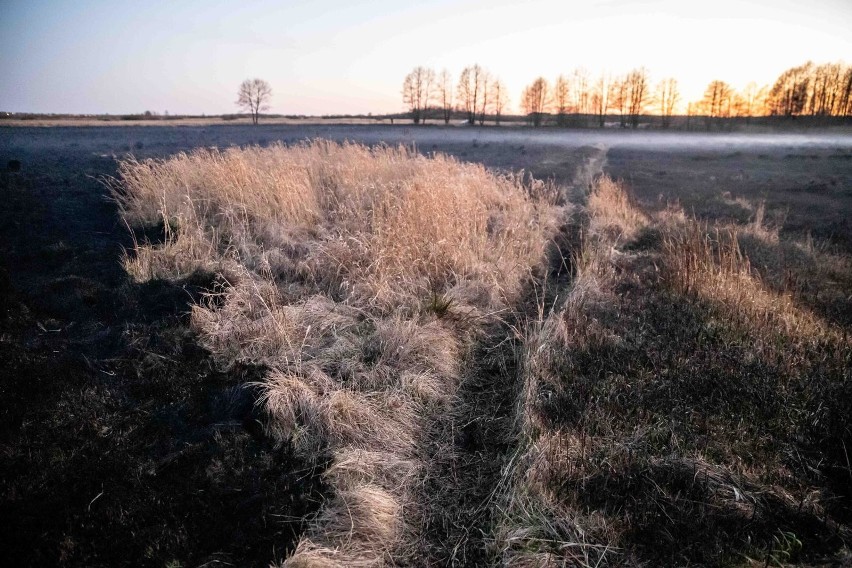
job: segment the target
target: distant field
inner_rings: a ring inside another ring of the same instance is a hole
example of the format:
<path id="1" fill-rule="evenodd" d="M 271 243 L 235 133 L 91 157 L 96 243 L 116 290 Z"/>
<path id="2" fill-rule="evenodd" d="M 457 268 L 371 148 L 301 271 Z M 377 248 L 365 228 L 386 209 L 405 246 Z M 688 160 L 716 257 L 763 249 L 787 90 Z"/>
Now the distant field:
<path id="1" fill-rule="evenodd" d="M 126 119 L 117 116 L 106 118 L 71 117 L 65 118 L 35 118 L 21 119 L 13 118 L 0 120 L 0 126 L 19 127 L 69 127 L 114 126 L 122 127 L 133 126 L 144 126 L 165 127 L 174 126 L 253 125 L 250 117 L 224 118 L 219 116 L 179 118 L 161 117 L 154 119 L 134 117 Z M 378 118 L 330 118 L 316 117 L 294 118 L 276 117 L 262 119 L 262 126 L 275 125 L 350 124 L 363 125 L 390 124 L 390 119 Z"/>
<path id="2" fill-rule="evenodd" d="M 716 134 L 275 122 L 255 127 L 237 122 L 124 124 L 97 122 L 73 127 L 0 126 L 0 294 L 4 311 L 0 325 L 0 377 L 6 402 L 0 418 L 1 522 L 4 548 L 15 565 L 269 565 L 392 565 L 595 566 L 652 565 L 842 565 L 852 560 L 852 476 L 847 455 L 852 447 L 852 133 Z"/>

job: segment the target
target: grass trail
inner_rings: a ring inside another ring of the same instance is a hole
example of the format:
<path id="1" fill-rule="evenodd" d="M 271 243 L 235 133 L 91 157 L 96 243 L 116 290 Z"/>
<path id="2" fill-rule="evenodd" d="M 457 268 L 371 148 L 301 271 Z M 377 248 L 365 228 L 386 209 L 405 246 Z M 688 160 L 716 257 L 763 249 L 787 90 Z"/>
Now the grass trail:
<path id="1" fill-rule="evenodd" d="M 423 501 L 426 547 L 424 554 L 429 564 L 466 566 L 491 565 L 497 561 L 494 532 L 501 513 L 496 508 L 509 488 L 514 461 L 520 457 L 517 423 L 517 402 L 521 386 L 522 329 L 526 324 L 525 319 L 545 305 L 554 307 L 567 295 L 571 274 L 570 231 L 574 209 L 569 201 L 588 190 L 601 173 L 606 161 L 606 148 L 600 148 L 578 167 L 571 184 L 562 188 L 561 223 L 550 242 L 545 264 L 532 271 L 517 305 L 488 329 L 468 360 L 453 406 L 449 411 L 438 416 L 431 426 L 427 450 L 430 457 L 420 497 Z"/>

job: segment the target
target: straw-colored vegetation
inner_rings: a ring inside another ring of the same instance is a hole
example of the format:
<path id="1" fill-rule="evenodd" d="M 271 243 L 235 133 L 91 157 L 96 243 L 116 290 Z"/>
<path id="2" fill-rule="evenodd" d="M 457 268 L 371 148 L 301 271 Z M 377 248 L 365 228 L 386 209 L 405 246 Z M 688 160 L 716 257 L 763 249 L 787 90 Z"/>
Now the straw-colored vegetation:
<path id="1" fill-rule="evenodd" d="M 707 226 L 672 208 L 652 218 L 637 210 L 622 185 L 602 177 L 588 197 L 585 238 L 576 244 L 574 279 L 561 305 L 548 314 L 542 311 L 527 326 L 517 410 L 520 457 L 509 472 L 511 487 L 501 504 L 505 515 L 496 532 L 496 553 L 507 566 L 700 565 L 783 565 L 833 557 L 848 562 L 849 527 L 847 521 L 850 473 L 845 451 L 850 435 L 849 392 L 852 345 L 846 333 L 799 306 L 796 292 L 772 290 L 751 265 L 738 240 L 739 233 L 782 247 L 777 230 L 762 223 L 762 208 L 747 227 Z M 790 263 L 786 269 L 798 273 L 809 266 Z"/>
<path id="2" fill-rule="evenodd" d="M 459 382 L 463 360 L 478 332 L 514 303 L 531 267 L 539 264 L 555 218 L 554 189 L 544 184 L 523 185 L 516 177 L 491 174 L 483 168 L 438 155 L 427 159 L 403 148 L 375 148 L 318 141 L 300 146 L 197 151 L 162 161 L 123 162 L 116 192 L 126 221 L 132 226 L 161 225 L 166 236 L 162 244 L 141 243 L 126 259 L 127 271 L 138 279 L 162 278 L 179 279 L 200 272 L 218 274 L 220 285 L 191 315 L 201 341 L 226 367 L 240 361 L 267 368 L 261 400 L 270 434 L 327 466 L 325 476 L 333 493 L 286 564 L 294 566 L 372 565 L 409 556 L 417 540 L 419 510 L 414 494 L 423 467 L 425 426 L 449 405 Z"/>
<path id="3" fill-rule="evenodd" d="M 323 466 L 329 497 L 286 562 L 288 566 L 416 565 L 475 557 L 508 566 L 544 566 L 785 564 L 849 559 L 852 349 L 847 330 L 808 309 L 813 291 L 845 290 L 840 274 L 849 260 L 809 243 L 787 243 L 756 204 L 751 224 L 740 226 L 702 224 L 675 207 L 651 216 L 637 207 L 622 184 L 601 176 L 575 205 L 546 183 L 527 183 L 440 155 L 426 158 L 404 149 L 315 142 L 298 146 L 198 151 L 159 161 L 125 161 L 114 187 L 128 225 L 161 227 L 163 242 L 141 242 L 126 256 L 127 271 L 139 280 L 208 277 L 210 293 L 192 312 L 192 326 L 223 368 L 248 363 L 264 369 L 260 401 L 269 435 Z M 501 454 L 483 452 L 497 467 L 461 472 L 455 459 L 458 432 L 498 408 L 490 403 L 508 398 L 513 408 L 500 436 Z M 505 354 L 493 386 L 473 381 L 485 396 L 461 384 Z M 814 266 L 827 259 L 830 284 L 801 285 Z M 465 526 L 434 511 L 443 505 L 482 526 Z M 462 494 L 483 470 L 489 487 Z M 465 516 L 452 507 L 469 506 L 469 495 L 483 496 Z M 475 556 L 458 552 L 473 543 L 483 549 Z M 434 547 L 449 542 L 454 550 L 436 554 Z M 457 530 L 462 540 L 432 533 Z"/>

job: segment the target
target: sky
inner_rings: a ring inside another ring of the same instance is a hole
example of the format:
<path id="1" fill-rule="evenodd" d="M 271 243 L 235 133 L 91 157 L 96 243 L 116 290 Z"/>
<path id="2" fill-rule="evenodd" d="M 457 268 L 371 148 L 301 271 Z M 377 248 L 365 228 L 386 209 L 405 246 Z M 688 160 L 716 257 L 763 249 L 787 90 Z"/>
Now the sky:
<path id="1" fill-rule="evenodd" d="M 720 79 L 739 89 L 751 81 L 770 85 L 784 69 L 809 61 L 852 63 L 852 0 L 533 0 L 311 1 L 225 0 L 188 1 L 60 0 L 0 0 L 0 111 L 81 114 L 158 112 L 176 114 L 219 114 L 236 112 L 237 88 L 244 79 L 258 77 L 268 81 L 273 89 L 270 112 L 285 114 L 378 114 L 404 111 L 401 90 L 405 75 L 417 65 L 449 70 L 455 78 L 465 66 L 478 63 L 503 80 L 509 92 L 511 110 L 516 110 L 523 87 L 540 75 L 552 80 L 581 66 L 594 76 L 601 73 L 620 74 L 642 65 L 649 70 L 652 83 L 670 76 L 678 79 L 684 100 L 698 100 L 709 81 Z"/>

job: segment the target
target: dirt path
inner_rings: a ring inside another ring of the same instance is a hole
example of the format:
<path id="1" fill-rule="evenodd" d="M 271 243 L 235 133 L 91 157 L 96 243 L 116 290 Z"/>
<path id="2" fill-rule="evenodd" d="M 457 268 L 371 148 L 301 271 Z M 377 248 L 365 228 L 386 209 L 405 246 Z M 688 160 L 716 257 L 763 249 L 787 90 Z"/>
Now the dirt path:
<path id="1" fill-rule="evenodd" d="M 429 464 L 423 486 L 421 508 L 424 512 L 425 557 L 430 566 L 481 566 L 497 564 L 496 550 L 491 546 L 494 527 L 500 513 L 496 506 L 509 481 L 507 475 L 517 454 L 516 408 L 519 383 L 520 330 L 524 324 L 523 318 L 535 313 L 537 304 L 553 305 L 564 295 L 571 281 L 570 252 L 566 247 L 573 242 L 575 224 L 569 223 L 572 207 L 566 204 L 566 220 L 553 240 L 546 277 L 540 274 L 523 295 L 522 305 L 504 320 L 493 324 L 469 358 L 453 409 L 438 419 L 429 433 Z M 582 194 L 603 171 L 607 150 L 602 146 L 590 152 L 577 168 L 572 180 L 563 187 L 567 195 Z"/>

